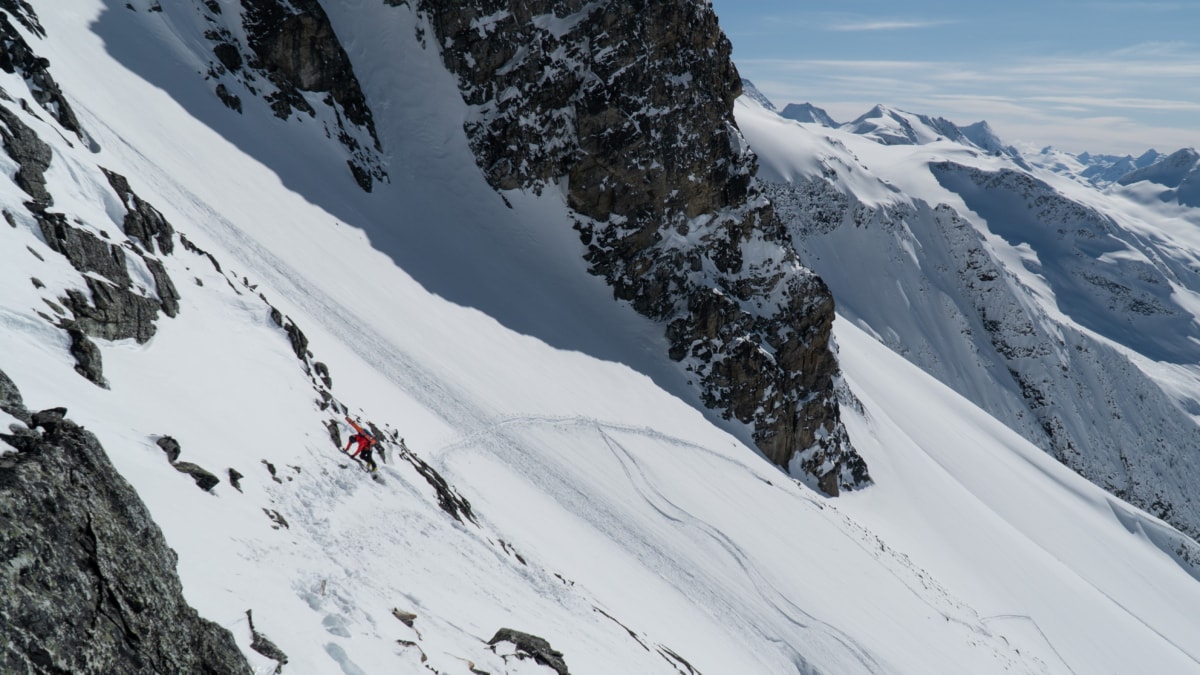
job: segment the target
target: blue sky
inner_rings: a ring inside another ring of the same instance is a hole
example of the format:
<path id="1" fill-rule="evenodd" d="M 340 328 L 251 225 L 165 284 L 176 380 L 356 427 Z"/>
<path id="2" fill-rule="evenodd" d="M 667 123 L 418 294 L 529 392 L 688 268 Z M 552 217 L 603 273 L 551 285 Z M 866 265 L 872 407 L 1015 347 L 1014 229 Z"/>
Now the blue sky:
<path id="1" fill-rule="evenodd" d="M 878 102 L 912 112 L 945 117 L 962 125 L 986 119 L 1005 142 L 1026 146 L 1054 145 L 1065 150 L 1137 154 L 1151 147 L 1167 152 L 1184 147 L 1200 147 L 1200 1 L 1145 1 L 1013 0 L 992 2 L 912 0 L 842 0 L 819 3 L 782 0 L 712 0 L 722 27 L 732 40 L 737 68 L 781 108 L 786 103 L 807 101 L 826 109 L 839 122 L 852 120 Z"/>

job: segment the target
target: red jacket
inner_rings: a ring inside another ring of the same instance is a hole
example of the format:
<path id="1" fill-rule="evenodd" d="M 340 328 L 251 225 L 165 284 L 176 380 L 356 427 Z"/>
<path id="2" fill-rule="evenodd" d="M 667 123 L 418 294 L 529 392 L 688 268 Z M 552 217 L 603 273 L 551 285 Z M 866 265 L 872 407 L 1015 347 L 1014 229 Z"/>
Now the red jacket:
<path id="1" fill-rule="evenodd" d="M 357 442 L 358 446 L 351 454 L 351 456 L 356 456 L 366 449 L 374 445 L 375 441 L 373 438 L 364 434 L 353 434 L 350 438 L 346 448 L 347 451 L 349 451 L 350 446 Z"/>

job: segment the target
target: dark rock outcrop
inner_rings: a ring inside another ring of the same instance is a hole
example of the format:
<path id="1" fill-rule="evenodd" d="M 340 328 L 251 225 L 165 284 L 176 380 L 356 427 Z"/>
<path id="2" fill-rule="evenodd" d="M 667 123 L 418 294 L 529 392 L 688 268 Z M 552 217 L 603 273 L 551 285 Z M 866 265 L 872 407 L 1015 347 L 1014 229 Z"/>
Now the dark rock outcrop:
<path id="1" fill-rule="evenodd" d="M 210 472 L 195 464 L 190 462 L 175 462 L 173 465 L 176 471 L 190 475 L 201 490 L 209 491 L 220 483 L 220 479 Z"/>
<path id="2" fill-rule="evenodd" d="M 14 17 L 29 31 L 40 37 L 45 37 L 46 33 L 44 29 L 41 25 L 31 5 L 25 0 L 0 0 L 0 8 Z"/>
<path id="3" fill-rule="evenodd" d="M 289 319 L 287 323 L 283 326 L 293 351 L 297 358 L 303 361 L 307 362 L 308 356 L 308 339 L 298 326 Z"/>
<path id="4" fill-rule="evenodd" d="M 730 59 L 731 48 L 707 2 L 543 0 L 517 4 L 486 0 L 450 4 L 427 1 L 413 3 L 430 18 L 447 67 L 458 76 L 463 97 L 472 110 L 464 127 L 481 168 L 495 189 L 540 189 L 564 181 L 591 271 L 607 280 L 617 297 L 667 327 L 672 356 L 692 372 L 705 404 L 750 426 L 758 447 L 776 464 L 798 468 L 798 475 L 830 494 L 869 481 L 866 465 L 848 443 L 834 390 L 839 367 L 829 345 L 834 300 L 821 280 L 798 264 L 790 237 L 754 181 L 755 163 L 731 115 L 742 82 Z"/>
<path id="5" fill-rule="evenodd" d="M 209 29 L 204 36 L 213 43 L 209 76 L 219 81 L 214 91 L 226 106 L 238 112 L 243 111 L 243 101 L 232 89 L 242 90 L 264 99 L 277 117 L 287 120 L 295 113 L 322 119 L 326 127 L 349 154 L 348 167 L 362 189 L 370 193 L 375 183 L 389 180 L 380 155 L 381 147 L 376 133 L 374 119 L 348 56 L 338 39 L 324 10 L 317 0 L 242 0 L 242 26 L 232 26 L 215 4 L 208 7 L 210 25 L 223 27 Z M 311 93 L 324 93 L 321 104 L 328 108 L 320 110 L 311 103 Z M 244 46 L 237 34 L 246 36 Z"/>
<path id="6" fill-rule="evenodd" d="M 73 110 L 49 71 L 50 63 L 47 59 L 38 56 L 10 20 L 9 14 L 15 17 L 28 30 L 42 36 L 46 35 L 31 6 L 23 0 L 2 0 L 0 8 L 8 12 L 0 12 L 0 69 L 11 74 L 19 74 L 27 83 L 37 103 L 66 129 L 76 134 L 82 141 L 85 137 L 83 130 Z"/>
<path id="7" fill-rule="evenodd" d="M 105 387 L 99 350 L 89 338 L 116 340 L 133 338 L 140 343 L 148 341 L 156 331 L 155 323 L 160 310 L 172 317 L 178 313 L 180 296 L 163 263 L 142 250 L 171 254 L 174 230 L 158 211 L 135 195 L 121 175 L 105 170 L 105 175 L 127 209 L 122 228 L 131 239 L 123 245 L 112 244 L 86 228 L 78 221 L 79 227 L 70 223 L 65 215 L 48 211 L 54 200 L 46 189 L 44 173 L 52 157 L 49 147 L 11 111 L 0 105 L 0 130 L 5 150 L 20 166 L 13 181 L 33 198 L 26 204 L 36 220 L 43 239 L 50 249 L 64 256 L 83 277 L 86 290 L 70 289 L 59 301 L 73 316 L 59 323 L 71 336 L 71 352 L 77 361 L 76 370 L 93 382 Z M 135 285 L 129 270 L 126 249 L 141 257 L 154 280 L 157 299 L 145 295 Z"/>
<path id="8" fill-rule="evenodd" d="M 62 410 L 38 412 L 32 421 L 45 431 L 17 430 L 0 438 L 19 452 L 0 455 L 0 522 L 4 523 L 0 555 L 0 672 L 57 675 L 65 673 L 193 673 L 221 675 L 252 672 L 228 630 L 202 618 L 186 604 L 175 568 L 176 558 L 131 486 L 114 469 L 94 435 L 66 419 Z M 0 372 L 0 405 L 21 410 L 20 398 L 11 382 Z"/>
<path id="9" fill-rule="evenodd" d="M 472 506 L 468 500 L 464 497 L 435 469 L 424 460 L 408 449 L 403 439 L 399 439 L 400 457 L 410 463 L 435 491 L 440 508 L 458 521 L 464 524 L 468 521 L 478 524 L 474 515 Z"/>
<path id="10" fill-rule="evenodd" d="M 76 327 L 72 326 L 67 329 L 71 340 L 70 352 L 76 361 L 75 370 L 90 381 L 101 387 L 107 386 L 102 373 L 102 359 L 99 349 L 94 342 L 90 340 L 84 332 Z"/>
<path id="11" fill-rule="evenodd" d="M 77 271 L 102 275 L 108 282 L 89 276 L 84 277 L 88 293 L 70 289 L 62 302 L 75 316 L 68 326 L 78 328 L 89 336 L 110 340 L 133 338 L 143 344 L 157 332 L 155 324 L 160 309 L 172 317 L 178 312 L 179 296 L 161 261 L 142 256 L 156 283 L 157 300 L 135 292 L 123 247 L 111 244 L 81 227 L 73 227 L 62 213 L 34 212 L 44 240 L 51 249 L 67 258 Z"/>
<path id="12" fill-rule="evenodd" d="M 165 436 L 156 440 L 156 444 L 162 449 L 167 456 L 168 462 L 174 464 L 180 456 L 182 451 L 181 446 L 176 439 L 170 436 Z"/>
<path id="13" fill-rule="evenodd" d="M 277 666 L 274 672 L 280 673 L 283 665 L 287 664 L 289 660 L 288 656 L 268 638 L 254 627 L 252 616 L 252 611 L 248 609 L 246 613 L 248 624 L 251 631 L 252 639 L 251 648 L 266 657 L 277 661 Z"/>
<path id="14" fill-rule="evenodd" d="M 164 436 L 157 439 L 156 443 L 165 453 L 170 464 L 178 471 L 191 476 L 201 490 L 209 491 L 220 483 L 220 479 L 210 472 L 195 463 L 183 461 L 178 461 L 182 451 L 180 443 L 174 438 L 170 436 Z M 231 468 L 230 472 L 231 476 L 236 473 Z M 238 473 L 238 478 L 242 477 Z"/>
<path id="15" fill-rule="evenodd" d="M 29 425 L 32 421 L 29 411 L 25 408 L 21 394 L 15 384 L 4 372 L 0 370 L 0 410 L 5 412 Z"/>
<path id="16" fill-rule="evenodd" d="M 107 169 L 101 168 L 111 186 L 123 203 L 127 211 L 122 224 L 122 229 L 127 236 L 137 241 L 149 251 L 154 254 L 156 243 L 159 252 L 165 255 L 171 254 L 174 249 L 174 229 L 161 213 L 134 193 L 125 177 Z"/>
<path id="17" fill-rule="evenodd" d="M 156 332 L 155 322 L 161 305 L 157 300 L 140 295 L 127 288 L 122 288 L 88 277 L 86 281 L 90 298 L 79 291 L 71 290 L 63 301 L 64 305 L 74 313 L 75 319 L 69 324 L 79 328 L 89 335 L 107 340 L 117 340 L 133 338 L 140 343 L 146 343 Z"/>
<path id="18" fill-rule="evenodd" d="M 153 258 L 142 257 L 155 281 L 155 290 L 160 302 L 162 310 L 168 317 L 174 318 L 178 313 L 180 308 L 179 301 L 181 297 L 161 261 Z"/>
<path id="19" fill-rule="evenodd" d="M 533 658 L 536 663 L 548 667 L 560 675 L 569 675 L 568 667 L 563 659 L 563 653 L 553 649 L 548 641 L 543 638 L 537 636 L 507 628 L 502 628 L 487 642 L 490 646 L 506 640 L 516 646 L 518 655 Z"/>
<path id="20" fill-rule="evenodd" d="M 5 152 L 18 164 L 19 168 L 13 178 L 14 182 L 32 198 L 32 209 L 46 208 L 54 202 L 47 189 L 44 174 L 52 159 L 52 152 L 49 146 L 38 137 L 36 133 L 15 114 L 3 106 L 0 106 L 0 121 L 3 125 L 0 129 L 0 134 Z"/>
<path id="21" fill-rule="evenodd" d="M 328 389 L 332 389 L 332 379 L 327 365 L 322 362 L 315 362 L 313 365 L 314 371 Z"/>
<path id="22" fill-rule="evenodd" d="M 52 250 L 66 257 L 76 270 L 85 273 L 93 272 L 104 277 L 113 285 L 120 287 L 127 287 L 133 284 L 127 268 L 124 250 L 120 247 L 108 243 L 100 237 L 86 230 L 70 225 L 65 215 L 58 213 L 38 213 L 37 218 L 43 239 Z"/>

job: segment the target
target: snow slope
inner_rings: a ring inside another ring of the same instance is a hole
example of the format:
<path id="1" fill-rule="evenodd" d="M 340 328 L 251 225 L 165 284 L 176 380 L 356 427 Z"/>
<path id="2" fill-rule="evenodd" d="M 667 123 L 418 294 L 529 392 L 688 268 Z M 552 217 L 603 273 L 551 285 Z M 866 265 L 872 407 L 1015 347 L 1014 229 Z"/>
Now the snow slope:
<path id="1" fill-rule="evenodd" d="M 182 295 L 179 317 L 160 320 L 152 341 L 102 343 L 107 390 L 75 374 L 64 334 L 39 315 L 48 300 L 81 283 L 80 275 L 44 245 L 15 185 L 0 180 L 0 196 L 17 224 L 0 228 L 0 367 L 20 386 L 30 409 L 61 405 L 99 437 L 119 469 L 139 491 L 176 552 L 187 598 L 203 615 L 230 628 L 258 673 L 277 665 L 251 650 L 245 612 L 290 658 L 284 673 L 548 673 L 548 669 L 484 643 L 502 626 L 548 638 L 575 673 L 1200 672 L 1200 589 L 1189 543 L 1170 527 L 1093 487 L 844 320 L 836 325 L 847 383 L 863 407 L 848 414 L 853 437 L 876 472 L 876 488 L 828 501 L 787 477 L 681 395 L 658 334 L 585 272 L 560 193 L 495 195 L 480 177 L 461 131 L 463 106 L 436 55 L 414 37 L 419 20 L 409 9 L 358 0 L 328 7 L 375 109 L 391 181 L 368 196 L 357 188 L 318 130 L 250 109 L 240 118 L 204 97 L 169 15 L 97 0 L 38 8 L 49 38 L 38 43 L 99 149 L 95 154 L 28 113 L 21 113 L 55 152 L 47 179 L 58 212 L 119 239 L 120 208 L 96 165 L 117 170 L 183 234 L 221 263 L 184 251 L 162 259 Z M 336 398 L 356 413 L 394 431 L 471 503 L 473 518 L 448 514 L 430 482 L 389 442 L 379 484 L 333 448 L 306 367 L 271 320 L 268 301 L 304 330 L 314 359 L 330 366 Z M 183 458 L 211 469 L 223 482 L 209 494 L 171 467 L 153 441 L 166 433 L 181 441 Z M 14 97 L 30 96 L 22 80 L 6 75 L 2 86 Z M 411 629 L 391 615 L 393 608 L 418 615 Z M 227 467 L 244 474 L 239 491 L 224 481 Z"/>
<path id="2" fill-rule="evenodd" d="M 1200 372 L 1195 363 L 1200 339 L 1195 212 L 1159 200 L 1151 183 L 1124 188 L 1143 197 L 1136 200 L 1117 192 L 1102 193 L 1048 170 L 1028 170 L 1005 155 L 985 154 L 972 144 L 935 139 L 922 145 L 890 144 L 860 134 L 795 123 L 743 100 L 737 108 L 739 124 L 759 156 L 768 191 L 804 252 L 801 258 L 831 285 L 840 313 L 1091 480 L 1165 517 L 1195 536 L 1200 526 L 1194 486 L 1200 474 L 1196 427 Z M 919 116 L 904 117 L 915 127 Z"/>

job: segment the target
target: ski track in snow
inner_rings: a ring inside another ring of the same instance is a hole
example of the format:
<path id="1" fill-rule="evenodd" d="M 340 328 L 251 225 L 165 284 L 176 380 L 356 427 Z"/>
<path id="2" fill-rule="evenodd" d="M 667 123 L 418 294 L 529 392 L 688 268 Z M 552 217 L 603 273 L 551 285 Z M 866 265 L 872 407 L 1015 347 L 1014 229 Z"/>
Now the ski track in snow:
<path id="1" fill-rule="evenodd" d="M 721 602 L 720 616 L 741 616 L 747 630 L 781 649 L 800 672 L 821 672 L 788 641 L 777 636 L 782 626 L 793 626 L 806 634 L 800 642 L 831 655 L 836 651 L 849 657 L 867 673 L 891 672 L 870 649 L 842 630 L 808 612 L 779 591 L 741 546 L 718 528 L 676 504 L 658 488 L 634 453 L 612 434 L 630 434 L 696 452 L 730 465 L 731 469 L 766 480 L 755 468 L 704 446 L 649 428 L 609 422 L 586 416 L 524 415 L 509 416 L 441 447 L 437 454 L 446 473 L 454 475 L 453 460 L 457 453 L 481 452 L 483 447 L 496 454 L 501 446 L 522 456 L 509 459 L 508 464 L 526 475 L 552 474 L 553 480 L 538 480 L 539 484 L 567 509 L 604 531 L 607 518 L 600 518 L 588 507 L 573 506 L 580 497 L 583 504 L 594 504 L 574 488 L 568 471 L 557 470 L 524 448 L 517 437 L 500 431 L 524 427 L 546 427 L 576 433 L 593 430 L 619 465 L 623 476 L 647 506 L 664 519 L 713 542 L 735 564 L 752 590 L 783 623 L 773 624 L 708 594 L 697 594 L 697 589 L 719 587 L 730 582 L 716 578 L 694 579 L 691 570 L 682 570 L 671 577 L 675 588 L 698 607 L 711 608 Z M 807 508 L 825 513 L 825 518 L 835 520 L 844 537 L 865 554 L 879 561 L 911 594 L 937 614 L 988 644 L 998 659 L 1009 660 L 1004 640 L 985 627 L 975 611 L 960 602 L 904 556 L 895 552 L 863 526 L 798 485 L 795 489 L 773 486 Z M 638 542 L 625 541 L 628 551 L 642 558 L 648 567 L 661 566 L 664 552 L 647 545 L 649 536 Z M 620 540 L 620 528 L 612 530 L 614 540 Z M 730 592 L 729 597 L 741 597 L 740 592 Z M 795 482 L 781 473 L 779 479 Z"/>
<path id="2" fill-rule="evenodd" d="M 1007 614 L 1009 615 L 997 615 L 989 617 L 985 617 L 981 619 L 984 623 L 992 621 L 1010 619 L 1023 621 L 1031 625 L 1040 637 L 1045 646 L 1049 649 L 1067 670 L 1074 675 L 1077 673 L 1063 657 L 1046 635 L 1036 620 L 1027 615 Z"/>
<path id="3" fill-rule="evenodd" d="M 626 477 L 648 505 L 665 518 L 698 531 L 713 541 L 733 559 L 760 598 L 785 622 L 805 631 L 818 633 L 816 642 L 823 638 L 837 643 L 868 672 L 881 672 L 880 663 L 869 650 L 844 632 L 806 612 L 788 598 L 779 593 L 746 553 L 728 536 L 713 526 L 676 505 L 655 486 L 632 453 L 598 425 L 597 429 L 613 457 L 617 459 Z M 793 645 L 776 637 L 769 627 L 753 624 L 752 628 L 764 639 L 787 651 L 802 671 L 813 668 Z"/>

